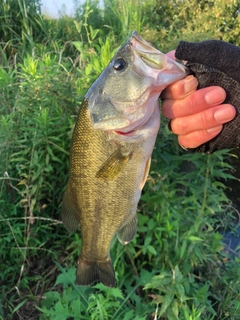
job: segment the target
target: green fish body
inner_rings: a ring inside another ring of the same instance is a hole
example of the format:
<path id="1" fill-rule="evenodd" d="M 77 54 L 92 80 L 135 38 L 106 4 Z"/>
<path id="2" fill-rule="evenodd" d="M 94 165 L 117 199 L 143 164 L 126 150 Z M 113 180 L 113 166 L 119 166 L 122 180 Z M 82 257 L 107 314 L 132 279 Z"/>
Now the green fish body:
<path id="1" fill-rule="evenodd" d="M 186 71 L 182 65 L 170 60 L 163 54 L 144 41 L 135 31 L 131 38 L 116 54 L 113 59 L 88 91 L 81 107 L 72 137 L 69 180 L 62 204 L 62 220 L 67 229 L 72 232 L 77 230 L 81 225 L 82 246 L 77 268 L 76 284 L 86 286 L 99 281 L 112 288 L 116 285 L 115 277 L 109 252 L 112 239 L 116 234 L 121 244 L 127 244 L 133 239 L 137 229 L 137 217 L 136 212 L 142 189 L 146 181 L 150 167 L 151 157 L 160 123 L 160 113 L 158 103 L 158 97 L 161 91 L 170 83 L 186 76 Z"/>

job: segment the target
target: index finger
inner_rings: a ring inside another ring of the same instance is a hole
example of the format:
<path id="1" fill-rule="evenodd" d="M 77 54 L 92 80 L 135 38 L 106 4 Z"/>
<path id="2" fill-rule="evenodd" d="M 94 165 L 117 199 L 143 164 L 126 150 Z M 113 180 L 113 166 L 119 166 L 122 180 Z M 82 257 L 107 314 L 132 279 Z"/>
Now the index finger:
<path id="1" fill-rule="evenodd" d="M 174 84 L 169 85 L 162 93 L 160 96 L 160 98 L 165 99 L 182 99 L 188 95 L 196 90 L 198 85 L 198 81 L 197 78 L 192 75 L 190 75 L 185 78 L 173 83 Z"/>

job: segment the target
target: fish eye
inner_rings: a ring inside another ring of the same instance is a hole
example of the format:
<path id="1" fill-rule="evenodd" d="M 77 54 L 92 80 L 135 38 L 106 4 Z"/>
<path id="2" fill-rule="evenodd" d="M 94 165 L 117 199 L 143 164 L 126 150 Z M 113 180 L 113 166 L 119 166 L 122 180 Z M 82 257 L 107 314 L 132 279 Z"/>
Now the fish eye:
<path id="1" fill-rule="evenodd" d="M 116 71 L 120 71 L 124 69 L 125 68 L 127 64 L 125 60 L 122 58 L 118 58 L 114 63 L 113 67 Z"/>

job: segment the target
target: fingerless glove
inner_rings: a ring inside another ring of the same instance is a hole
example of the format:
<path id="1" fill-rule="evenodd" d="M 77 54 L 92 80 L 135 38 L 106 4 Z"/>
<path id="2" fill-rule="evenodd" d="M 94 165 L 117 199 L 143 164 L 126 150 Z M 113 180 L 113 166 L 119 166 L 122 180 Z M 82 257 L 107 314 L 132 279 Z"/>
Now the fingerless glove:
<path id="1" fill-rule="evenodd" d="M 197 43 L 193 43 L 181 41 L 176 50 L 175 56 L 179 59 L 185 61 L 185 65 L 189 67 L 191 71 L 197 78 L 199 82 L 198 89 L 210 86 L 220 86 L 225 89 L 227 95 L 224 103 L 230 103 L 236 108 L 237 112 L 236 117 L 231 121 L 225 124 L 221 133 L 211 140 L 203 144 L 194 150 L 199 152 L 210 153 L 220 149 L 238 147 L 240 144 L 240 65 L 240 47 L 218 40 L 210 40 Z"/>

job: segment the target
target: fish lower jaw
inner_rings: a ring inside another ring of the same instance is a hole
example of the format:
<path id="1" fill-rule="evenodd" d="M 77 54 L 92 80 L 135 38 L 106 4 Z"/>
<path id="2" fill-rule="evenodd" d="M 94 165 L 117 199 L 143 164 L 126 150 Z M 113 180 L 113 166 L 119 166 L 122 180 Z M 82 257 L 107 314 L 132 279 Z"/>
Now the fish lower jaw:
<path id="1" fill-rule="evenodd" d="M 113 131 L 112 132 L 115 136 L 116 137 L 117 137 L 122 140 L 130 140 L 135 139 L 134 140 L 142 136 L 143 135 L 139 132 L 138 128 L 137 130 L 135 129 L 136 130 L 127 131 L 129 132 L 124 132 L 119 130 Z"/>
<path id="2" fill-rule="evenodd" d="M 128 134 L 129 133 L 125 133 L 119 134 L 121 133 L 115 133 L 114 131 L 114 135 L 115 137 L 111 138 L 117 142 L 118 142 L 135 143 L 141 136 L 140 134 L 136 134 L 133 132 L 132 132 Z"/>
<path id="3" fill-rule="evenodd" d="M 128 135 L 132 135 L 133 132 L 134 134 L 135 130 L 132 130 L 128 132 L 125 132 L 117 130 L 118 131 L 112 131 L 115 133 L 119 135 L 128 136 Z"/>
<path id="4" fill-rule="evenodd" d="M 109 136 L 110 140 L 114 141 L 118 143 L 125 142 L 131 143 L 132 142 L 136 142 L 136 138 L 137 139 L 142 136 L 141 135 L 138 130 L 132 130 L 127 132 L 119 131 L 121 130 L 117 130 L 115 131 L 111 131 L 109 132 Z"/>

